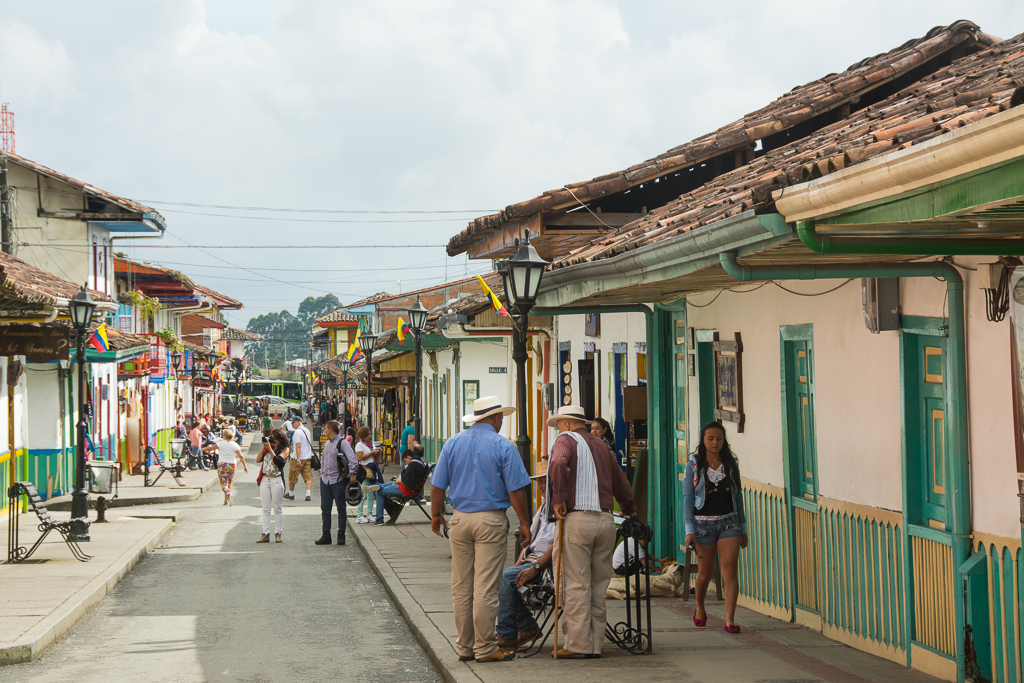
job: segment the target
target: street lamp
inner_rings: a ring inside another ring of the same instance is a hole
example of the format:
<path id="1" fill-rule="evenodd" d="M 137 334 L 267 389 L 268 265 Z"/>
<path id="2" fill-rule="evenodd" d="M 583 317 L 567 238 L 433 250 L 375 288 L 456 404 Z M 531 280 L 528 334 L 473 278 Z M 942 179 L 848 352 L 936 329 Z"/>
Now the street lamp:
<path id="1" fill-rule="evenodd" d="M 530 455 L 530 439 L 528 435 L 527 394 L 526 376 L 528 315 L 531 308 L 535 305 L 544 271 L 549 262 L 541 258 L 530 242 L 530 232 L 526 229 L 524 240 L 515 239 L 516 252 L 503 264 L 502 277 L 507 300 L 514 309 L 518 324 L 513 330 L 513 348 L 512 359 L 516 363 L 517 383 L 517 407 L 518 429 L 516 444 L 528 473 L 532 473 L 532 459 Z"/>
<path id="2" fill-rule="evenodd" d="M 341 360 L 337 362 L 336 367 L 343 373 L 342 392 L 342 402 L 343 408 L 341 425 L 344 429 L 348 424 L 347 399 L 348 374 L 350 367 L 350 362 L 347 357 L 342 357 Z"/>
<path id="3" fill-rule="evenodd" d="M 414 439 L 417 443 L 421 441 L 421 388 L 422 334 L 426 326 L 428 311 L 422 304 L 418 295 L 415 304 L 407 310 L 410 320 L 410 328 L 415 337 L 415 391 L 413 399 Z"/>
<path id="4" fill-rule="evenodd" d="M 175 424 L 177 424 L 178 412 L 178 391 L 180 387 L 179 368 L 182 358 L 182 354 L 176 348 L 170 355 L 171 365 L 174 370 L 175 387 L 174 398 L 174 409 Z"/>
<path id="5" fill-rule="evenodd" d="M 85 341 L 95 306 L 84 286 L 69 302 L 69 312 L 72 324 L 77 334 L 76 360 L 78 367 L 79 410 L 76 434 L 76 461 L 75 488 L 72 494 L 72 502 L 71 519 L 88 518 L 87 493 L 85 489 L 86 445 L 87 422 L 86 417 L 85 370 Z M 70 533 L 75 541 L 83 542 L 90 541 L 88 526 L 75 526 Z"/>
<path id="6" fill-rule="evenodd" d="M 360 335 L 359 341 L 360 349 L 365 357 L 366 371 L 366 379 L 367 383 L 366 387 L 367 424 L 370 430 L 371 442 L 373 439 L 373 413 L 371 399 L 372 371 L 372 355 L 377 339 L 377 335 L 371 332 Z"/>
<path id="7" fill-rule="evenodd" d="M 204 359 L 210 372 L 210 386 L 213 397 L 213 405 L 210 409 L 211 421 L 217 415 L 216 395 L 216 383 L 214 380 L 212 373 L 215 365 L 216 365 L 219 355 L 216 351 L 212 350 L 208 353 L 206 353 Z"/>

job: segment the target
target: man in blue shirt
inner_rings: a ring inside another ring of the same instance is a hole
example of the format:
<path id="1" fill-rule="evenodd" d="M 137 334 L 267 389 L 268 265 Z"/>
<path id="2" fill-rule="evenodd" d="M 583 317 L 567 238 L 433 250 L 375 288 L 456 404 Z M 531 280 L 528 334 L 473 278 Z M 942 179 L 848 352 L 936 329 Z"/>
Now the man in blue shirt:
<path id="1" fill-rule="evenodd" d="M 499 650 L 495 631 L 499 588 L 506 549 L 509 526 L 506 510 L 510 505 L 515 509 L 520 525 L 520 544 L 529 544 L 531 536 L 527 497 L 530 481 L 515 444 L 499 434 L 504 416 L 514 413 L 516 408 L 502 407 L 497 397 L 485 397 L 474 401 L 474 412 L 463 417 L 463 421 L 473 426 L 446 441 L 433 472 L 431 499 L 433 532 L 441 537 L 444 524 L 442 509 L 446 494 L 455 509 L 449 528 L 452 557 L 452 591 L 454 615 L 458 632 L 457 648 L 460 661 L 494 662 L 512 660 L 516 653 Z"/>

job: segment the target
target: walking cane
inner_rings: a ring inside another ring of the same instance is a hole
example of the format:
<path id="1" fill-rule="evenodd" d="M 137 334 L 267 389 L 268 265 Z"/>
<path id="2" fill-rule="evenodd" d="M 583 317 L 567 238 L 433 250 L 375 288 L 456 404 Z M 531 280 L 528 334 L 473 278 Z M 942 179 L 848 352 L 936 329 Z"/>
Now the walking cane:
<path id="1" fill-rule="evenodd" d="M 564 575 L 562 570 L 563 564 L 564 546 L 563 542 L 564 534 L 564 519 L 558 520 L 558 560 L 556 569 L 555 586 L 555 599 L 554 646 L 553 657 L 557 660 L 557 653 L 559 649 L 558 643 L 559 623 L 559 598 L 564 587 Z"/>

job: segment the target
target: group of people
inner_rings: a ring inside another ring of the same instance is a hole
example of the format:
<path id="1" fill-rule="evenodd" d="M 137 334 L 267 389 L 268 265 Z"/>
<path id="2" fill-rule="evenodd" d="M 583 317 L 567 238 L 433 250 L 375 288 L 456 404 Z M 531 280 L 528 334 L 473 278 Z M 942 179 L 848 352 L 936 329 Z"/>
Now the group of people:
<path id="1" fill-rule="evenodd" d="M 532 478 L 543 494 L 542 503 L 532 519 L 527 514 L 531 480 L 513 443 L 499 434 L 504 417 L 516 411 L 492 396 L 474 402 L 474 412 L 462 418 L 470 427 L 449 439 L 441 451 L 432 479 L 432 529 L 439 537 L 447 527 L 452 551 L 452 593 L 460 661 L 495 662 L 514 660 L 516 650 L 536 639 L 540 627 L 521 597 L 520 588 L 539 581 L 545 570 L 551 568 L 561 609 L 562 640 L 552 652 L 555 659 L 588 659 L 600 657 L 606 625 L 605 592 L 615 571 L 616 527 L 612 512 L 616 503 L 622 516 L 637 514 L 631 487 L 616 457 L 610 427 L 602 420 L 589 420 L 580 406 L 562 406 L 547 422 L 560 432 Z M 683 501 L 687 544 L 698 557 L 696 627 L 707 626 L 705 599 L 716 558 L 720 557 L 726 604 L 725 632 L 736 633 L 735 614 L 738 585 L 736 568 L 739 551 L 747 542 L 739 469 L 721 424 L 713 421 L 702 428 L 700 440 L 686 467 Z M 513 566 L 503 569 L 509 523 L 506 509 L 511 506 L 518 517 L 521 549 Z M 446 522 L 443 507 L 446 496 L 455 510 Z M 640 563 L 636 568 L 620 567 L 620 571 L 646 571 Z"/>

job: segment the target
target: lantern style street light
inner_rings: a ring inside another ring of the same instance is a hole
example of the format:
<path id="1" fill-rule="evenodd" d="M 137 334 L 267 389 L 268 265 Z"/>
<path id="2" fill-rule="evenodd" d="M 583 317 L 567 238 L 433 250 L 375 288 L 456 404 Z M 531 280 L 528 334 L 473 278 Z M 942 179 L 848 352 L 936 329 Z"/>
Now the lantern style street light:
<path id="1" fill-rule="evenodd" d="M 372 355 L 377 339 L 377 335 L 371 332 L 360 335 L 359 341 L 360 349 L 365 357 L 366 371 L 366 391 L 367 425 L 370 430 L 371 443 L 373 440 L 373 413 L 371 400 L 372 370 Z"/>
<path id="2" fill-rule="evenodd" d="M 514 312 L 518 324 L 513 330 L 513 348 L 512 359 L 516 363 L 517 385 L 517 418 L 518 432 L 516 444 L 528 473 L 532 475 L 532 459 L 530 455 L 530 440 L 528 433 L 526 362 L 528 358 L 527 347 L 528 313 L 535 304 L 541 281 L 548 262 L 541 258 L 530 242 L 530 232 L 526 229 L 524 240 L 515 239 L 516 249 L 512 257 L 502 264 L 501 273 L 507 300 Z"/>
<path id="3" fill-rule="evenodd" d="M 173 366 L 175 382 L 174 404 L 175 424 L 177 424 L 178 412 L 178 392 L 180 384 L 179 370 L 183 355 L 177 349 L 170 354 L 171 367 Z"/>
<path id="4" fill-rule="evenodd" d="M 87 415 L 85 384 L 85 340 L 96 306 L 84 287 L 69 301 L 69 315 L 77 336 L 76 359 L 78 371 L 79 410 L 76 428 L 76 460 L 75 487 L 72 494 L 71 519 L 79 519 L 88 517 L 88 504 L 85 486 Z M 76 525 L 69 534 L 78 542 L 91 541 L 87 525 Z"/>
<path id="5" fill-rule="evenodd" d="M 414 433 L 414 441 L 421 442 L 421 411 L 422 393 L 421 388 L 422 366 L 422 334 L 425 329 L 429 311 L 423 305 L 418 295 L 415 304 L 409 308 L 407 312 L 410 320 L 410 328 L 415 337 L 415 377 L 413 403 Z"/>
<path id="6" fill-rule="evenodd" d="M 348 374 L 350 367 L 350 362 L 347 357 L 343 356 L 340 361 L 336 362 L 336 367 L 343 373 L 342 392 L 342 415 L 341 426 L 344 430 L 348 425 L 347 397 Z"/>

